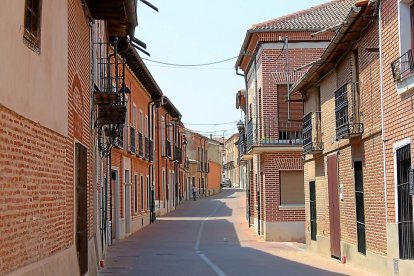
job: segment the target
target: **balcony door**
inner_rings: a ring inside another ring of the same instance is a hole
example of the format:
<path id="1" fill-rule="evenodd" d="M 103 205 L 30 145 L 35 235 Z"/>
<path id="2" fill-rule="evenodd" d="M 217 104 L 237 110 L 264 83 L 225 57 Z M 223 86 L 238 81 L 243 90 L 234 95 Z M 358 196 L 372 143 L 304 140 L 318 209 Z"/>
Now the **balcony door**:
<path id="1" fill-rule="evenodd" d="M 338 178 L 338 173 L 337 154 L 332 154 L 327 157 L 327 163 L 328 183 L 329 205 L 330 229 L 330 237 L 331 255 L 332 257 L 340 259 L 341 255 L 340 244 L 340 218 L 339 201 Z"/>

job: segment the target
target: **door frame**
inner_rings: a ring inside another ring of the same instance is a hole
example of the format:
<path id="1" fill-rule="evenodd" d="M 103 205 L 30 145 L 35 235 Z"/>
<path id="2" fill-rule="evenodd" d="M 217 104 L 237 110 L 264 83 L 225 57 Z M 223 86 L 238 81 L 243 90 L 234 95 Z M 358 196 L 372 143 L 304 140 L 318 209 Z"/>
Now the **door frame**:
<path id="1" fill-rule="evenodd" d="M 113 212 L 114 216 L 112 217 L 113 221 L 111 223 L 111 227 L 114 231 L 114 235 L 111 239 L 120 239 L 120 202 L 119 198 L 120 194 L 119 183 L 120 177 L 119 172 L 119 168 L 115 166 L 111 166 L 111 190 L 112 188 L 112 181 L 114 181 L 114 191 L 112 195 L 112 199 L 113 205 L 112 203 Z M 112 179 L 112 173 L 115 173 L 115 179 Z"/>

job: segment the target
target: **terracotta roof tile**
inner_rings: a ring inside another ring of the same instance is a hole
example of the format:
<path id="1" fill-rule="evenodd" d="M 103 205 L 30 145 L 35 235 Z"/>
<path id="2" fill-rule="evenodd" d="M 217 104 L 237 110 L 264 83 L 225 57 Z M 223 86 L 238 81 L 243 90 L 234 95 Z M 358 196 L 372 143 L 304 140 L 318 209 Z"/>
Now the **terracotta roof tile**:
<path id="1" fill-rule="evenodd" d="M 349 12 L 351 7 L 355 4 L 356 0 L 334 0 L 323 4 L 304 10 L 278 18 L 253 25 L 250 29 L 255 30 L 316 30 L 328 28 L 340 24 Z"/>

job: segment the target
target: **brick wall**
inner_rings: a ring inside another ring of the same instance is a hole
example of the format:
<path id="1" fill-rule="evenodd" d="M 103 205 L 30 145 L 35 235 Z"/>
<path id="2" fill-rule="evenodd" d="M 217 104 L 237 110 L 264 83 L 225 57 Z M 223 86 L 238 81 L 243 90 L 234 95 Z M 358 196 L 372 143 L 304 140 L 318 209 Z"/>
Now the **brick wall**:
<path id="1" fill-rule="evenodd" d="M 279 209 L 281 192 L 280 187 L 280 171 L 294 171 L 303 170 L 303 162 L 301 158 L 302 154 L 301 152 L 278 152 L 276 153 L 267 153 L 261 155 L 261 168 L 265 178 L 265 184 L 262 188 L 263 202 L 262 206 L 264 206 L 264 220 L 269 222 L 280 221 L 302 221 L 305 219 L 304 210 L 283 210 Z"/>
<path id="2" fill-rule="evenodd" d="M 0 273 L 6 273 L 23 266 L 43 259 L 73 244 L 72 234 L 73 195 L 73 182 L 68 182 L 66 178 L 61 176 L 67 175 L 67 156 L 65 148 L 68 139 L 0 105 L 0 230 Z"/>

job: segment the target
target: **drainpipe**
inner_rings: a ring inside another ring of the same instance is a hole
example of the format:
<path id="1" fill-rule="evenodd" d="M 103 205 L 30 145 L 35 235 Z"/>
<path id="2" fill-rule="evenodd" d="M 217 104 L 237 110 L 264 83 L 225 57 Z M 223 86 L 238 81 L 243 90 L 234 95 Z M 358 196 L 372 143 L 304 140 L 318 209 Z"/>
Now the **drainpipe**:
<path id="1" fill-rule="evenodd" d="M 258 235 L 260 235 L 261 231 L 261 225 L 260 221 L 261 217 L 261 199 L 260 201 L 261 193 L 261 189 L 260 182 L 261 184 L 260 165 L 260 154 L 258 154 L 257 157 L 257 180 L 256 178 L 257 184 L 257 191 L 258 211 Z M 256 134 L 256 138 L 258 142 L 259 140 L 259 134 L 260 136 L 259 127 L 259 107 L 258 98 L 257 71 L 257 55 L 255 55 L 254 58 L 255 83 L 255 88 L 256 106 L 255 110 L 256 116 L 256 128 L 255 126 Z"/>
<path id="2" fill-rule="evenodd" d="M 154 185 L 153 180 L 154 182 L 154 172 L 153 168 L 154 156 L 154 143 L 150 155 L 153 159 L 150 163 L 148 167 L 149 178 L 150 190 L 150 223 L 153 223 L 155 220 L 155 202 Z M 148 101 L 148 117 L 149 115 L 148 123 L 148 139 L 153 142 L 154 132 L 153 128 L 154 126 L 154 121 L 153 123 L 154 115 L 154 101 L 150 101 L 149 103 Z"/>
<path id="3" fill-rule="evenodd" d="M 386 147 L 385 128 L 384 115 L 385 111 L 384 104 L 384 88 L 383 69 L 382 46 L 382 11 L 381 13 L 382 7 L 382 1 L 378 0 L 378 22 L 379 44 L 379 50 L 380 72 L 380 84 L 381 106 L 381 136 L 383 151 L 383 160 L 384 194 L 385 211 L 386 225 L 387 228 L 388 218 L 387 185 L 386 162 Z"/>

